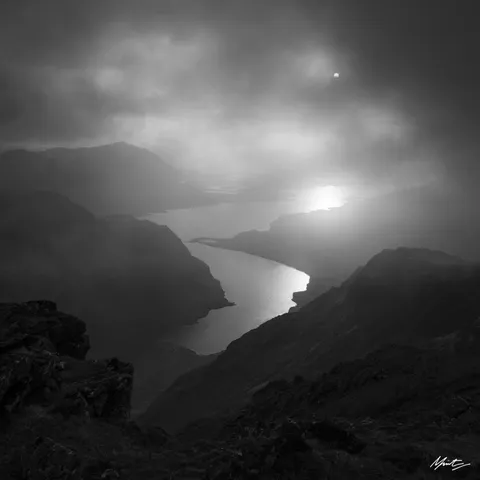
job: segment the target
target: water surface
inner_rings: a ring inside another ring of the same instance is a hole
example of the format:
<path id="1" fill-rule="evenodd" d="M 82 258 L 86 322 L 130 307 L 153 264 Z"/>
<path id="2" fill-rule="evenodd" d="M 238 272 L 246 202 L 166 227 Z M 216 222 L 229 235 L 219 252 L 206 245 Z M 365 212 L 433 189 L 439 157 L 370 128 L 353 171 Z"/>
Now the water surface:
<path id="1" fill-rule="evenodd" d="M 202 244 L 188 243 L 190 239 L 197 237 L 230 237 L 242 231 L 254 229 L 262 230 L 268 228 L 269 223 L 281 214 L 294 212 L 296 207 L 287 203 L 259 202 L 227 204 L 172 211 L 143 217 L 156 223 L 168 225 L 186 244 L 192 254 L 208 264 L 214 277 L 220 281 L 228 299 L 237 305 L 212 311 L 195 325 L 184 327 L 168 339 L 183 346 L 190 348 L 201 354 L 208 354 L 223 350 L 232 341 L 269 319 L 286 312 L 296 304 L 291 300 L 293 292 L 305 290 L 310 277 L 302 272 L 275 262 L 244 253 L 214 248 Z"/>

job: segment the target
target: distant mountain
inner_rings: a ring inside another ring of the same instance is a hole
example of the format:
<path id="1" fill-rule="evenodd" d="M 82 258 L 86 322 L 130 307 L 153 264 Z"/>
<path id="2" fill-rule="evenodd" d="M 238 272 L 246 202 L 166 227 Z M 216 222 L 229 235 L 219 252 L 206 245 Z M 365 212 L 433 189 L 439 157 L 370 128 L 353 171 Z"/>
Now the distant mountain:
<path id="1" fill-rule="evenodd" d="M 173 432 L 200 418 L 234 411 L 250 399 L 252 394 L 271 381 L 282 378 L 291 379 L 296 375 L 311 378 L 329 370 L 338 363 L 353 360 L 391 343 L 422 346 L 434 339 L 470 329 L 480 316 L 480 266 L 441 252 L 418 249 L 401 248 L 383 251 L 372 258 L 339 287 L 333 288 L 298 310 L 272 319 L 234 341 L 210 364 L 183 375 L 155 401 L 140 419 L 142 423 L 159 425 Z"/>
<path id="2" fill-rule="evenodd" d="M 0 154 L 0 191 L 13 192 L 32 192 L 38 190 L 53 191 L 62 194 L 96 214 L 131 214 L 138 215 L 175 208 L 185 208 L 212 202 L 212 197 L 198 189 L 183 182 L 181 175 L 177 170 L 163 162 L 158 156 L 147 150 L 125 143 L 117 143 L 96 147 L 71 149 L 59 148 L 38 152 L 19 150 L 8 151 Z"/>
<path id="3" fill-rule="evenodd" d="M 271 224 L 268 231 L 251 231 L 243 232 L 230 239 L 194 239 L 200 243 L 205 242 L 210 246 L 241 251 L 276 261 L 308 273 L 312 277 L 306 293 L 299 294 L 298 298 L 302 303 L 325 291 L 326 285 L 337 286 L 351 274 L 358 265 L 363 264 L 380 250 L 402 246 L 414 248 L 425 248 L 444 251 L 474 260 L 480 260 L 480 211 L 473 200 L 462 193 L 446 191 L 431 187 L 418 187 L 348 203 L 344 207 L 282 216 Z"/>
<path id="4" fill-rule="evenodd" d="M 87 323 L 95 346 L 92 351 L 94 355 L 119 356 L 132 361 L 149 352 L 165 332 L 196 321 L 213 309 L 229 305 L 218 280 L 213 278 L 207 265 L 193 256 L 177 236 L 167 227 L 125 216 L 99 219 L 61 195 L 48 192 L 40 192 L 33 194 L 0 196 L 0 301 L 19 302 L 33 298 L 49 298 L 56 302 L 63 310 L 82 317 Z"/>

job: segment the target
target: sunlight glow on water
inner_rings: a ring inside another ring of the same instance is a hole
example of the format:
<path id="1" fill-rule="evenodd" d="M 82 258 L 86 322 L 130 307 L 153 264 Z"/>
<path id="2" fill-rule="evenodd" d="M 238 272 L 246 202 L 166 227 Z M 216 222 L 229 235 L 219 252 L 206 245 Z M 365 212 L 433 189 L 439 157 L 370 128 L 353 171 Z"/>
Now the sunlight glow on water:
<path id="1" fill-rule="evenodd" d="M 307 212 L 318 210 L 326 210 L 343 206 L 346 202 L 345 195 L 342 189 L 333 185 L 329 185 L 327 186 L 317 187 L 308 190 L 299 196 L 298 202 L 303 208 Z"/>
<path id="2" fill-rule="evenodd" d="M 225 349 L 228 344 L 250 330 L 256 328 L 265 321 L 287 312 L 295 304 L 291 299 L 293 292 L 305 290 L 309 281 L 309 275 L 292 268 L 267 260 L 240 252 L 229 251 L 198 244 L 188 244 L 188 247 L 194 256 L 204 261 L 210 266 L 213 276 L 220 281 L 228 299 L 237 305 L 212 311 L 195 325 L 182 328 L 177 334 L 168 339 L 202 354 L 214 353 Z"/>
<path id="3" fill-rule="evenodd" d="M 210 247 L 206 245 L 186 243 L 192 254 L 209 265 L 213 276 L 220 281 L 228 300 L 235 302 L 235 306 L 211 311 L 207 316 L 194 325 L 181 328 L 176 334 L 167 339 L 202 354 L 214 353 L 225 349 L 229 343 L 267 320 L 287 312 L 295 304 L 291 299 L 294 292 L 305 290 L 309 281 L 309 276 L 302 272 L 275 262 L 243 253 Z M 270 222 L 283 213 L 289 213 L 297 208 L 289 204 L 252 202 L 239 204 L 227 204 L 184 210 L 176 210 L 161 214 L 155 214 L 143 217 L 159 224 L 167 224 L 185 243 L 193 238 L 206 236 L 222 238 L 231 237 L 242 231 L 253 229 L 267 229 Z"/>

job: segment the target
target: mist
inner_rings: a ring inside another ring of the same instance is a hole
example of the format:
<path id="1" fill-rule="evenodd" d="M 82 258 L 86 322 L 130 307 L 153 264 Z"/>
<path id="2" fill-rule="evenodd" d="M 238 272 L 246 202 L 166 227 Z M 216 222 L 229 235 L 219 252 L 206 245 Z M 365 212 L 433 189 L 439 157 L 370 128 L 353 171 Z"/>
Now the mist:
<path id="1" fill-rule="evenodd" d="M 244 2 L 207 0 L 197 1 L 106 1 L 101 3 L 48 0 L 41 3 L 8 0 L 1 9 L 0 130 L 3 148 L 20 147 L 34 148 L 90 146 L 122 141 L 147 148 L 175 167 L 202 175 L 205 184 L 232 184 L 243 187 L 276 177 L 289 187 L 302 188 L 307 178 L 315 185 L 340 184 L 356 192 L 373 192 L 389 184 L 393 189 L 441 181 L 470 183 L 471 175 L 465 176 L 464 171 L 477 172 L 477 145 L 473 127 L 478 115 L 473 96 L 480 75 L 473 55 L 479 30 L 471 27 L 473 2 L 465 1 L 453 11 L 453 2 L 368 1 L 360 3 L 352 1 L 286 1 Z"/>

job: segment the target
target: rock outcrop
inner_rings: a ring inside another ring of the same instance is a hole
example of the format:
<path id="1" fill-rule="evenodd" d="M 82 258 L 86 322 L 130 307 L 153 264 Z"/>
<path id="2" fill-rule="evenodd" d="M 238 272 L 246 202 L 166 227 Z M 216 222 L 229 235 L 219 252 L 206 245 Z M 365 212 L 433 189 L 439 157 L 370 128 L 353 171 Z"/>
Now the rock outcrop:
<path id="1" fill-rule="evenodd" d="M 145 463 L 151 455 L 150 446 L 164 446 L 169 436 L 160 429 L 141 429 L 129 421 L 134 367 L 115 358 L 104 360 L 84 360 L 89 346 L 85 323 L 77 318 L 57 311 L 55 303 L 48 301 L 31 301 L 23 304 L 0 304 L 0 477 L 6 480 L 21 479 L 30 480 L 85 480 L 131 478 L 146 478 L 137 475 L 138 464 Z"/>
<path id="2" fill-rule="evenodd" d="M 67 315 L 57 311 L 55 303 L 50 301 L 32 301 L 22 304 L 0 304 L 0 352 L 8 352 L 28 346 L 32 348 L 40 349 L 60 355 L 66 355 L 83 361 L 90 347 L 89 338 L 86 334 L 86 326 L 84 322 L 71 315 Z"/>
<path id="3" fill-rule="evenodd" d="M 30 405 L 44 405 L 50 413 L 60 413 L 65 416 L 74 415 L 82 415 L 94 418 L 129 418 L 133 378 L 133 367 L 114 358 L 106 361 L 84 360 L 89 347 L 89 343 L 84 322 L 75 317 L 58 312 L 55 303 L 48 301 L 32 301 L 22 304 L 0 304 L 0 411 L 11 414 Z"/>

